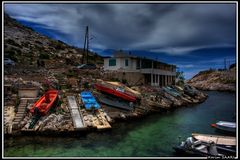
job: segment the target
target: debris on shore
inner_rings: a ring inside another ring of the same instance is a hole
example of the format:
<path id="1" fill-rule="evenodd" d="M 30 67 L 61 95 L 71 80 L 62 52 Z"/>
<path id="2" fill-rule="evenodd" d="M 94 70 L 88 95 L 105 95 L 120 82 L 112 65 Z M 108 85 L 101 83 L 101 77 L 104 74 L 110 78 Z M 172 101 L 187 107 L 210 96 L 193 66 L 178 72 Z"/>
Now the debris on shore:
<path id="1" fill-rule="evenodd" d="M 75 97 L 78 108 L 85 130 L 97 130 L 110 129 L 112 124 L 118 121 L 136 119 L 144 116 L 153 112 L 162 112 L 176 108 L 203 102 L 208 96 L 204 93 L 199 91 L 190 85 L 186 85 L 182 87 L 174 85 L 162 87 L 140 86 L 134 86 L 128 87 L 125 85 L 117 82 L 104 81 L 106 82 L 110 82 L 111 85 L 120 85 L 130 92 L 137 97 L 137 101 L 133 103 L 123 101 L 118 98 L 114 99 L 111 95 L 105 95 L 106 98 L 111 97 L 116 103 L 117 101 L 121 104 L 126 105 L 131 109 L 126 110 L 116 107 L 101 103 L 100 104 L 101 108 L 95 111 L 87 110 L 82 102 L 80 95 L 81 91 L 90 91 L 99 103 L 99 98 L 105 94 L 94 87 L 95 83 L 99 83 L 99 79 L 85 77 L 82 74 L 79 78 L 80 82 L 75 78 L 78 83 L 71 84 L 67 81 L 59 80 L 52 74 L 52 80 L 58 88 L 62 88 L 59 92 L 59 99 L 61 103 L 59 103 L 55 106 L 54 110 L 36 120 L 34 127 L 30 129 L 30 126 L 35 116 L 28 111 L 34 106 L 34 104 L 44 92 L 42 89 L 43 81 L 38 82 L 36 81 L 28 81 L 18 78 L 11 78 L 5 77 L 6 84 L 10 84 L 5 87 L 6 91 L 5 94 L 5 110 L 12 110 L 4 112 L 5 120 L 4 122 L 5 126 L 5 134 L 9 134 L 12 135 L 26 132 L 43 133 L 56 133 L 77 131 L 74 127 L 73 120 L 67 100 L 67 96 L 73 96 Z M 22 101 L 27 101 L 24 104 L 24 109 L 21 109 L 22 119 L 16 124 L 15 119 Z M 37 97 L 25 97 L 28 95 L 36 95 L 34 94 L 26 94 L 31 92 L 32 93 L 39 93 Z M 64 82 L 68 87 L 64 88 L 61 84 Z M 32 92 L 34 87 L 38 92 Z M 32 90 L 25 90 L 29 87 Z M 25 89 L 21 89 L 23 85 Z"/>

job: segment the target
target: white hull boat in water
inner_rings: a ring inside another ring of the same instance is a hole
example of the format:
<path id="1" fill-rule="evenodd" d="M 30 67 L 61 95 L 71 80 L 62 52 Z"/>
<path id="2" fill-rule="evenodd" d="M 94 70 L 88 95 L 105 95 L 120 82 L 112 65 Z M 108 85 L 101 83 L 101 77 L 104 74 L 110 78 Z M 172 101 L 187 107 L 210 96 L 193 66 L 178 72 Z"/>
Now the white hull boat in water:
<path id="1" fill-rule="evenodd" d="M 234 137 L 223 136 L 215 135 L 211 135 L 194 133 L 193 132 L 192 136 L 187 138 L 186 141 L 182 141 L 180 144 L 180 145 L 173 147 L 176 152 L 180 154 L 184 154 L 198 156 L 211 156 L 215 157 L 232 156 L 236 156 L 236 138 Z"/>
<path id="2" fill-rule="evenodd" d="M 215 124 L 211 124 L 211 126 L 217 129 L 224 131 L 233 133 L 236 132 L 236 123 L 234 122 L 220 121 Z"/>

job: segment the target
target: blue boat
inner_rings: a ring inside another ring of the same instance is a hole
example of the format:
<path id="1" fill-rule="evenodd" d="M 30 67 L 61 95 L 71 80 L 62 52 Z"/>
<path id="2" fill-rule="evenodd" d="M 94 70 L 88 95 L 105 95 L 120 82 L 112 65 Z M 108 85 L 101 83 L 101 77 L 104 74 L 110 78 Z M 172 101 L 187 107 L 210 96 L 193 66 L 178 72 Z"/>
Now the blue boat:
<path id="1" fill-rule="evenodd" d="M 92 108 L 95 109 L 99 109 L 100 107 L 100 106 L 94 97 L 91 92 L 85 91 L 84 91 L 80 93 L 80 96 L 84 105 L 87 110 L 91 110 Z"/>

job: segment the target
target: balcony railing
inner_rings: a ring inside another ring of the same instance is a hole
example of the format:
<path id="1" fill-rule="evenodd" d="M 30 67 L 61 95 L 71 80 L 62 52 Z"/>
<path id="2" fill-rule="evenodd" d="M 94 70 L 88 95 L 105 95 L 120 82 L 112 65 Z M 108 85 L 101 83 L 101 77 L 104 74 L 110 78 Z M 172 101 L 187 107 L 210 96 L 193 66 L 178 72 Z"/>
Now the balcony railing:
<path id="1" fill-rule="evenodd" d="M 159 69 L 154 69 L 149 68 L 145 69 L 140 69 L 140 72 L 144 74 L 155 74 L 164 75 L 175 76 L 176 75 L 176 71 L 170 71 Z"/>

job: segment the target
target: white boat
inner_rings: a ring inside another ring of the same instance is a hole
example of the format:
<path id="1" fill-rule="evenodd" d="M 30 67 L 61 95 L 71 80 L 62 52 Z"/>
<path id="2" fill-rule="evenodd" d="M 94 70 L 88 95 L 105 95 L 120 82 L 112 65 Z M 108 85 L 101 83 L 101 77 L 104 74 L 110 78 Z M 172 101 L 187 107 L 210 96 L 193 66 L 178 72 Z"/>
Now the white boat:
<path id="1" fill-rule="evenodd" d="M 206 134 L 192 133 L 192 137 L 198 140 L 200 140 L 204 142 L 213 142 L 218 145 L 232 146 L 236 146 L 236 137 L 227 136 L 213 135 Z"/>
<path id="2" fill-rule="evenodd" d="M 236 123 L 234 122 L 220 121 L 215 124 L 211 124 L 211 126 L 220 130 L 230 132 L 234 132 L 232 133 L 236 132 Z"/>
<path id="3" fill-rule="evenodd" d="M 189 137 L 185 140 L 187 141 L 182 141 L 180 145 L 176 146 L 173 147 L 173 148 L 176 152 L 177 153 L 183 155 L 187 155 L 209 157 L 209 156 L 214 157 L 223 157 L 224 155 L 218 152 L 216 145 L 213 143 L 206 143 L 199 140 L 195 140 L 193 137 Z"/>
<path id="4" fill-rule="evenodd" d="M 180 154 L 185 154 L 197 156 L 212 156 L 216 157 L 231 156 L 235 156 L 236 154 L 236 139 L 235 137 L 231 137 L 214 135 L 210 135 L 193 133 L 192 136 L 193 137 L 188 137 L 186 140 L 181 142 L 180 145 L 173 147 L 176 152 Z"/>

